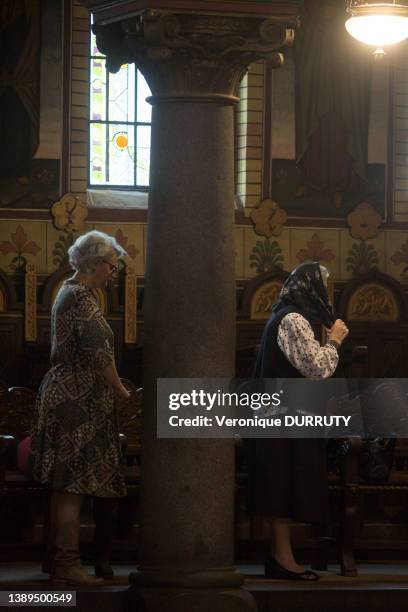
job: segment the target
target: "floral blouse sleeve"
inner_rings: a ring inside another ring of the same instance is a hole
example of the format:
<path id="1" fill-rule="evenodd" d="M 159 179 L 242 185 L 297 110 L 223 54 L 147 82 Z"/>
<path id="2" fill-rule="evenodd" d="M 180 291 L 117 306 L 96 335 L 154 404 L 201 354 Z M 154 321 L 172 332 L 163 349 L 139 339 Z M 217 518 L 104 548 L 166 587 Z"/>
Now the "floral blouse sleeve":
<path id="1" fill-rule="evenodd" d="M 338 364 L 339 359 L 337 350 L 331 343 L 321 347 L 315 337 L 311 325 L 303 316 L 298 313 L 289 313 L 281 320 L 278 331 L 278 345 L 292 365 L 305 377 L 313 379 L 322 379 L 330 377 L 334 372 Z"/>

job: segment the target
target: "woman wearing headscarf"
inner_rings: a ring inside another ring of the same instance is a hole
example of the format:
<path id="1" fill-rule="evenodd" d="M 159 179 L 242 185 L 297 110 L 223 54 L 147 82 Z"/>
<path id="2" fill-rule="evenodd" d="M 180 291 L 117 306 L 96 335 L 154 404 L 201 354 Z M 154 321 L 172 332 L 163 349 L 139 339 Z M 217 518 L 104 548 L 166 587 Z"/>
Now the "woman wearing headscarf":
<path id="1" fill-rule="evenodd" d="M 273 517 L 274 552 L 265 562 L 265 577 L 270 578 L 301 580 L 318 580 L 317 574 L 299 565 L 294 558 L 290 536 L 290 521 L 316 524 L 325 522 L 327 509 L 327 489 L 325 451 L 325 441 L 320 439 L 275 439 L 256 439 L 254 463 L 255 472 L 254 513 L 258 516 Z M 255 378 L 297 378 L 324 379 L 332 376 L 339 362 L 338 349 L 349 332 L 343 321 L 335 319 L 327 291 L 328 270 L 316 262 L 307 262 L 300 265 L 290 274 L 281 291 L 278 302 L 274 306 L 263 333 L 255 370 Z M 328 340 L 324 346 L 319 345 L 312 328 L 313 323 L 326 326 Z"/>

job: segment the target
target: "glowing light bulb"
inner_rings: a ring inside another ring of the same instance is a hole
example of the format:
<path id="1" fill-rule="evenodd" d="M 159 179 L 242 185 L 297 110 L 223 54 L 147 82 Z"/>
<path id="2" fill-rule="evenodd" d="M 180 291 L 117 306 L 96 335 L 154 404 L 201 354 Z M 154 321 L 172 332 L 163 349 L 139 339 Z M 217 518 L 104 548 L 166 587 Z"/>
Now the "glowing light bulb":
<path id="1" fill-rule="evenodd" d="M 347 31 L 352 37 L 361 42 L 368 45 L 377 47 L 376 54 L 384 55 L 383 47 L 385 47 L 399 43 L 408 38 L 408 6 L 400 3 L 391 2 L 385 3 L 372 2 L 372 3 L 363 0 L 360 2 L 349 2 L 347 9 L 350 16 L 345 25 Z"/>

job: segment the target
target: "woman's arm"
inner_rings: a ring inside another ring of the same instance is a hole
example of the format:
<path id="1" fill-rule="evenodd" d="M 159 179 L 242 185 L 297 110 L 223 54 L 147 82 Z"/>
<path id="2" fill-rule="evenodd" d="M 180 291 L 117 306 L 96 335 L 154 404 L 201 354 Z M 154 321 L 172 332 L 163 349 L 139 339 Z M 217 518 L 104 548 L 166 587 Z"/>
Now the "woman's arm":
<path id="1" fill-rule="evenodd" d="M 80 296 L 78 303 L 77 327 L 80 347 L 83 352 L 88 354 L 93 368 L 104 377 L 107 382 L 121 398 L 127 399 L 130 395 L 122 383 L 120 379 L 116 368 L 114 355 L 113 342 L 110 338 L 112 333 L 96 303 L 85 294 Z"/>
<path id="2" fill-rule="evenodd" d="M 281 320 L 278 331 L 278 345 L 292 365 L 305 377 L 315 379 L 322 379 L 330 377 L 334 372 L 338 364 L 339 357 L 336 347 L 332 344 L 327 344 L 322 347 L 316 339 L 313 331 L 309 323 L 303 316 L 298 313 L 290 313 Z"/>
<path id="3" fill-rule="evenodd" d="M 113 388 L 116 393 L 121 397 L 125 399 L 129 398 L 130 394 L 124 386 L 121 381 L 116 368 L 115 362 L 113 360 L 100 371 L 106 380 Z"/>

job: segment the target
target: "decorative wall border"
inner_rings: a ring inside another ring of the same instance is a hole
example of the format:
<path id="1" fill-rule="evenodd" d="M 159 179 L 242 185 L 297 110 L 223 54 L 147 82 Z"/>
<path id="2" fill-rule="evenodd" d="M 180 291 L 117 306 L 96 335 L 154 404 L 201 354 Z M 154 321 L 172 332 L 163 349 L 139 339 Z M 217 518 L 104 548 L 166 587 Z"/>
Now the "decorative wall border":
<path id="1" fill-rule="evenodd" d="M 130 267 L 126 267 L 125 288 L 125 319 L 124 342 L 127 344 L 135 344 L 137 341 L 137 279 L 134 268 Z"/>
<path id="2" fill-rule="evenodd" d="M 37 338 L 37 289 L 36 285 L 37 281 L 37 277 L 35 267 L 33 264 L 27 264 L 25 272 L 25 341 L 35 342 Z"/>

